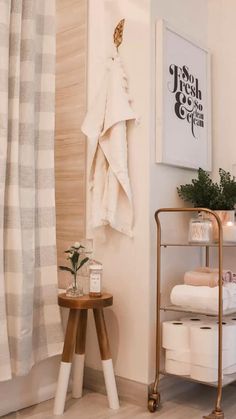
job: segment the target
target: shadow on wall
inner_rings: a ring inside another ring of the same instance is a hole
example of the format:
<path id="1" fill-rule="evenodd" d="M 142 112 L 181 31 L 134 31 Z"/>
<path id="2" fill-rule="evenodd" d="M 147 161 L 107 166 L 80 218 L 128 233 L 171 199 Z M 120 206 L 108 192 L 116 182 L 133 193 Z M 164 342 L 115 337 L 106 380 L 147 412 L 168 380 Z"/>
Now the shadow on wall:
<path id="1" fill-rule="evenodd" d="M 112 339 L 110 339 L 110 344 L 113 362 L 115 366 L 118 355 L 118 350 L 120 341 L 119 334 L 119 325 L 117 317 L 112 309 L 108 309 L 104 310 L 105 314 L 105 319 L 108 333 L 108 337 L 112 335 Z"/>

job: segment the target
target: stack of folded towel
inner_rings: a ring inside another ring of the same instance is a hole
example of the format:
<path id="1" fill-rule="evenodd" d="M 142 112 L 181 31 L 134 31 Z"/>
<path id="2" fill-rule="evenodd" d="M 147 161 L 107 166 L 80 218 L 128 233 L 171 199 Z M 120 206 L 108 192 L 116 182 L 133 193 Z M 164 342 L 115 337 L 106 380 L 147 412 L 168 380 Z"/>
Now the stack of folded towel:
<path id="1" fill-rule="evenodd" d="M 166 372 L 177 375 L 188 376 L 198 381 L 211 383 L 218 381 L 218 325 L 216 319 L 205 316 L 179 318 L 179 320 L 162 322 L 162 345 L 165 350 L 165 368 Z M 232 374 L 236 372 L 236 318 L 228 316 L 224 317 L 223 328 L 223 377 L 228 374 Z"/>
<path id="2" fill-rule="evenodd" d="M 219 281 L 219 274 L 217 269 L 203 268 L 198 268 L 195 270 L 186 272 L 184 276 L 184 284 L 175 286 L 172 290 L 170 297 L 172 304 L 183 307 L 187 309 L 203 311 L 210 314 L 217 314 L 218 310 L 218 297 L 219 291 L 218 287 Z M 236 309 L 236 275 L 229 270 L 224 270 L 222 275 L 223 289 L 223 311 Z"/>
<path id="3" fill-rule="evenodd" d="M 184 282 L 186 285 L 199 286 L 205 286 L 214 287 L 218 286 L 219 280 L 219 270 L 217 269 L 212 269 L 208 267 L 200 267 L 193 271 L 189 271 L 185 273 L 184 278 Z M 223 270 L 222 276 L 222 280 L 224 285 L 230 283 L 236 283 L 236 276 L 232 271 L 228 270 Z"/>

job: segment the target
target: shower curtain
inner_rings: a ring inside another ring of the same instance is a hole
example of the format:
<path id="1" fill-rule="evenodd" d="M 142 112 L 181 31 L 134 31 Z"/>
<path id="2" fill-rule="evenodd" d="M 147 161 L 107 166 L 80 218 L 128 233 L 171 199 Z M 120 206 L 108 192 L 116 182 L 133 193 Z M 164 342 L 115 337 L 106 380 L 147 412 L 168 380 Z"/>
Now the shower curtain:
<path id="1" fill-rule="evenodd" d="M 54 96 L 55 86 L 55 0 L 0 0 L 0 381 L 11 379 L 15 375 L 26 375 L 34 364 L 50 356 L 60 353 L 62 348 L 62 333 L 59 309 L 57 305 L 57 284 L 54 185 Z"/>

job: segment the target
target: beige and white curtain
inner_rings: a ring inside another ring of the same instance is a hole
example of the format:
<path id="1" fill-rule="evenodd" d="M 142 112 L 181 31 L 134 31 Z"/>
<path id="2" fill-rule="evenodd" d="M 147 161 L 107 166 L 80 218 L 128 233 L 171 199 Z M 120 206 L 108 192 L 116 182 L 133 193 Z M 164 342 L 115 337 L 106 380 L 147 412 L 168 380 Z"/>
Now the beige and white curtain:
<path id="1" fill-rule="evenodd" d="M 12 376 L 27 374 L 32 366 L 37 362 L 61 351 L 62 339 L 60 316 L 57 304 L 57 277 L 55 227 L 54 176 L 54 101 L 55 79 L 55 0 L 0 0 L 0 381 L 11 379 Z"/>

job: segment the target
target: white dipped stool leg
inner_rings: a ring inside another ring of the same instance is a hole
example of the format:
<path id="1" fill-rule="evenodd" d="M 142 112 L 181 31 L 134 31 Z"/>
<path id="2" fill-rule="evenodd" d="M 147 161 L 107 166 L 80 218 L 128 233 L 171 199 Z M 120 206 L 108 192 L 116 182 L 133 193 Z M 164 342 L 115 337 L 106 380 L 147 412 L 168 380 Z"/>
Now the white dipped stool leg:
<path id="1" fill-rule="evenodd" d="M 65 338 L 63 351 L 58 380 L 56 394 L 54 404 L 54 415 L 63 415 L 64 411 L 65 404 L 67 392 L 73 356 L 75 344 L 78 321 L 78 316 L 79 312 L 75 309 L 70 309 Z"/>
<path id="2" fill-rule="evenodd" d="M 75 352 L 73 368 L 73 381 L 72 396 L 75 398 L 82 398 L 83 382 L 84 371 L 85 353 L 86 333 L 87 323 L 87 309 L 81 309 L 79 315 L 77 335 Z"/>
<path id="3" fill-rule="evenodd" d="M 107 394 L 110 409 L 119 409 L 119 402 L 116 384 L 114 372 L 113 367 L 112 359 L 108 359 L 106 360 L 102 360 L 102 362 L 104 377 Z"/>
<path id="4" fill-rule="evenodd" d="M 61 362 L 57 386 L 56 394 L 54 404 L 54 415 L 61 415 L 64 413 L 64 409 L 66 398 L 68 386 L 72 364 L 70 363 L 65 362 Z"/>
<path id="5" fill-rule="evenodd" d="M 104 316 L 103 309 L 95 309 L 93 310 L 96 328 L 98 340 L 102 362 L 104 376 L 107 394 L 109 406 L 112 409 L 119 409 L 119 402 L 115 378 L 111 356 L 108 337 L 105 322 Z"/>
<path id="6" fill-rule="evenodd" d="M 75 398 L 81 398 L 82 396 L 83 384 L 84 370 L 85 354 L 75 354 L 73 364 L 73 378 L 72 397 Z"/>

